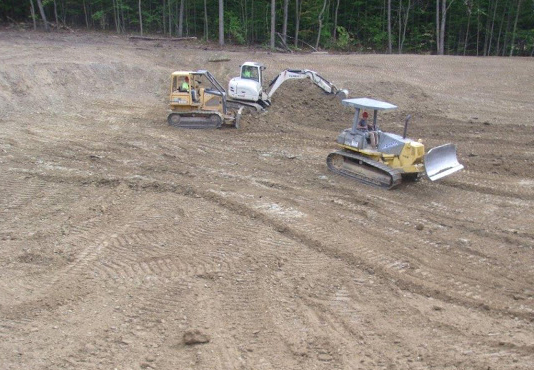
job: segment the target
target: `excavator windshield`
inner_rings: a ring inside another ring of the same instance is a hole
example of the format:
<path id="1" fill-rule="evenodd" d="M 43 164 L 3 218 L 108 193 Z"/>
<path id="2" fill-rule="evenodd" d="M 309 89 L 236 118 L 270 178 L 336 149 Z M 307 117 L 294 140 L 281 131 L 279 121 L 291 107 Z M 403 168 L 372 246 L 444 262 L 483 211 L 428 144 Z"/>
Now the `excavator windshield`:
<path id="1" fill-rule="evenodd" d="M 246 79 L 250 79 L 259 82 L 259 77 L 258 68 L 253 66 L 243 65 L 245 66 L 242 67 L 241 78 Z"/>

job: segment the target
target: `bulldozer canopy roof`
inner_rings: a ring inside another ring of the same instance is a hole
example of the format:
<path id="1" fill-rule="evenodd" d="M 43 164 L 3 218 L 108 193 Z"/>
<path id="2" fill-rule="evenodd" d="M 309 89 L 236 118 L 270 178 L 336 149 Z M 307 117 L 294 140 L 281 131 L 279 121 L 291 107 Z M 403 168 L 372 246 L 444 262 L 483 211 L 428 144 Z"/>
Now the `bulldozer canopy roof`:
<path id="1" fill-rule="evenodd" d="M 185 76 L 193 74 L 196 75 L 203 75 L 207 73 L 207 71 L 203 70 L 199 70 L 197 71 L 176 71 L 172 73 L 172 76 Z"/>
<path id="2" fill-rule="evenodd" d="M 394 110 L 398 107 L 389 103 L 373 99 L 367 98 L 355 98 L 351 99 L 346 99 L 342 100 L 342 105 L 358 108 L 383 111 Z"/>

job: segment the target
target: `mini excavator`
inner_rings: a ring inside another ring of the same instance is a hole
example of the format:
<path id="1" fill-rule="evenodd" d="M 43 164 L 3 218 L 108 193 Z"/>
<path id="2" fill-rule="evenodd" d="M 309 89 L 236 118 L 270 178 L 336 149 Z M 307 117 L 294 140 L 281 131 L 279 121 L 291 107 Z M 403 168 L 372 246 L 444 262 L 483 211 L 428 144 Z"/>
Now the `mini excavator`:
<path id="1" fill-rule="evenodd" d="M 327 158 L 327 165 L 330 170 L 337 174 L 343 175 L 372 186 L 390 189 L 399 185 L 403 178 L 417 179 L 424 174 L 432 181 L 437 180 L 463 169 L 463 165 L 457 161 L 456 148 L 453 144 L 447 144 L 430 149 L 425 155 L 425 147 L 420 141 L 415 141 L 406 137 L 407 128 L 410 116 L 406 119 L 403 136 L 378 130 L 376 126 L 378 111 L 390 111 L 398 108 L 394 104 L 367 98 L 357 98 L 355 99 L 343 99 L 342 104 L 356 109 L 352 127 L 346 129 L 339 134 L 337 140 L 341 150 L 329 154 Z M 371 132 L 360 129 L 358 125 L 361 109 L 374 111 L 372 127 L 377 131 Z M 378 142 L 371 145 L 370 135 L 377 134 Z"/>
<path id="2" fill-rule="evenodd" d="M 271 105 L 271 98 L 282 83 L 290 79 L 309 79 L 326 93 L 335 95 L 341 99 L 345 99 L 348 95 L 348 91 L 344 89 L 339 89 L 333 84 L 315 72 L 307 69 L 287 69 L 283 71 L 269 83 L 270 91 L 264 91 L 263 86 L 263 72 L 266 68 L 263 64 L 254 62 L 245 62 L 240 68 L 240 76 L 231 79 L 229 83 L 228 92 L 231 104 L 232 102 L 256 108 L 259 111 Z"/>
<path id="3" fill-rule="evenodd" d="M 227 97 L 226 92 L 222 86 L 209 71 L 202 70 L 196 71 L 178 71 L 171 74 L 171 89 L 169 101 L 171 111 L 167 118 L 168 124 L 175 127 L 196 129 L 215 128 L 219 128 L 224 125 L 239 127 L 239 122 L 242 110 L 239 106 L 236 112 L 229 110 L 227 106 Z"/>

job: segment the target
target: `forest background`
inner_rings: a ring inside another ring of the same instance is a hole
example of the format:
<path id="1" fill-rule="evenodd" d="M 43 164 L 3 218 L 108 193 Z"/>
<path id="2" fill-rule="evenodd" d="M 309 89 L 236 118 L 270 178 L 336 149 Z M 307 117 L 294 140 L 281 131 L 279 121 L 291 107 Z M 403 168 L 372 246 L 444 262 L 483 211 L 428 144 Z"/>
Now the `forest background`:
<path id="1" fill-rule="evenodd" d="M 81 28 L 126 34 L 147 34 L 169 37 L 195 37 L 221 44 L 229 43 L 292 50 L 304 48 L 375 53 L 422 53 L 487 56 L 534 56 L 534 0 L 269 0 L 0 0 L 0 22 L 50 30 Z"/>

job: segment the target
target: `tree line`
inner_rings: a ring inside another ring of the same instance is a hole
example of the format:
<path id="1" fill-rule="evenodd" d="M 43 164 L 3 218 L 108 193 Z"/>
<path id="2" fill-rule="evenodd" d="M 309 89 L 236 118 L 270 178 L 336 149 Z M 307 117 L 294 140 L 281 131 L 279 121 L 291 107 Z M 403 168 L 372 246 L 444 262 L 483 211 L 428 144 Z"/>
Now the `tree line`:
<path id="1" fill-rule="evenodd" d="M 119 33 L 157 34 L 168 37 L 196 37 L 219 42 L 249 45 L 264 45 L 271 48 L 297 49 L 304 48 L 370 52 L 405 53 L 428 53 L 456 55 L 497 56 L 534 56 L 534 0 L 242 0 L 0 0 L 0 20 L 6 22 L 25 22 L 33 25 L 34 29 L 84 28 Z"/>

